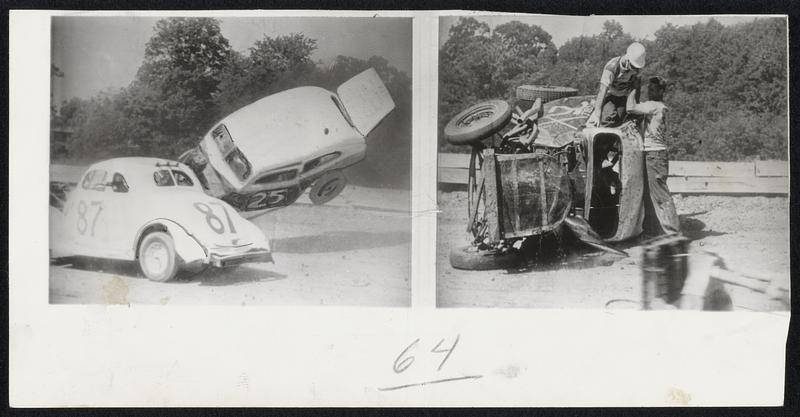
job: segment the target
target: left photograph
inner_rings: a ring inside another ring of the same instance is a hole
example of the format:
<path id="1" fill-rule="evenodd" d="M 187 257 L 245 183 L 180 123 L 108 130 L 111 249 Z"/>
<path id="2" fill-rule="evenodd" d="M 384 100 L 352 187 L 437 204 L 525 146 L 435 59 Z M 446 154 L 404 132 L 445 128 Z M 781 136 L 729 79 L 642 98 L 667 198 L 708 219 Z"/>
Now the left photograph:
<path id="1" fill-rule="evenodd" d="M 411 114 L 412 22 L 410 18 L 314 17 L 228 17 L 60 16 L 51 20 L 50 187 L 50 257 L 49 300 L 51 304 L 159 304 L 411 306 L 410 255 Z"/>

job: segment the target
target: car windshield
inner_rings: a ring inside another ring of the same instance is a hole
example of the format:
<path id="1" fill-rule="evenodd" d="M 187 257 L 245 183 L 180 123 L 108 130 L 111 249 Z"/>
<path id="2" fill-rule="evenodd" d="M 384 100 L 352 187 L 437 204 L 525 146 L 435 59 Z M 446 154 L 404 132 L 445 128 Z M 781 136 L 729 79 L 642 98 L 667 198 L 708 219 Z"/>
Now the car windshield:
<path id="1" fill-rule="evenodd" d="M 234 149 L 225 159 L 225 160 L 234 172 L 239 179 L 243 180 L 249 177 L 251 173 L 251 168 L 250 164 L 239 149 Z"/>
<path id="2" fill-rule="evenodd" d="M 214 128 L 212 132 L 212 136 L 221 154 L 225 157 L 234 147 L 233 140 L 227 128 L 223 123 Z"/>

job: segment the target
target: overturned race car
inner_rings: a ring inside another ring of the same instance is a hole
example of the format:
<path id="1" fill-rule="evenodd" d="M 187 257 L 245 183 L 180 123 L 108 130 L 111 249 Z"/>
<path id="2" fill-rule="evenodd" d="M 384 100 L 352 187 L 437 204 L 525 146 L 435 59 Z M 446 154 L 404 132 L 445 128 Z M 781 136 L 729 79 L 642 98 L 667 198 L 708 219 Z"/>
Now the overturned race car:
<path id="1" fill-rule="evenodd" d="M 550 234 L 560 234 L 564 226 L 583 242 L 603 250 L 625 256 L 625 252 L 610 245 L 641 234 L 644 215 L 643 195 L 644 189 L 643 178 L 644 160 L 641 140 L 623 126 L 619 128 L 586 128 L 585 124 L 593 108 L 594 96 L 575 96 L 577 90 L 563 87 L 539 86 L 520 86 L 517 90 L 518 103 L 515 110 L 505 100 L 492 100 L 474 105 L 453 117 L 444 129 L 445 139 L 454 144 L 471 146 L 471 154 L 468 173 L 468 221 L 469 245 L 454 247 L 450 253 L 450 263 L 454 268 L 474 270 L 514 268 L 522 262 L 520 249 L 524 241 Z"/>
<path id="2" fill-rule="evenodd" d="M 341 169 L 363 160 L 366 150 L 366 137 L 394 108 L 394 102 L 374 69 L 368 69 L 343 83 L 335 93 L 319 87 L 304 86 L 287 90 L 263 98 L 240 109 L 221 120 L 204 136 L 198 145 L 180 156 L 178 160 L 191 166 L 207 193 L 227 202 L 247 217 L 252 217 L 270 210 L 290 205 L 298 199 L 305 189 L 310 187 L 309 196 L 313 204 L 324 204 L 338 195 L 347 183 Z"/>

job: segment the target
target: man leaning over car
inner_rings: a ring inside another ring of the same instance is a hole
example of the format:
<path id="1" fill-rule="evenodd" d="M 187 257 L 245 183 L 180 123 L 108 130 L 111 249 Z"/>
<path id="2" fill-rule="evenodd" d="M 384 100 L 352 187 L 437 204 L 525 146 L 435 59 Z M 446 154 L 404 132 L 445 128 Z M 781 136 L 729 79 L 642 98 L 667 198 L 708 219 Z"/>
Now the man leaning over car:
<path id="1" fill-rule="evenodd" d="M 599 91 L 595 101 L 595 106 L 587 122 L 587 126 L 601 126 L 616 127 L 624 121 L 626 112 L 626 99 L 631 92 L 635 92 L 638 100 L 640 85 L 640 70 L 645 66 L 645 48 L 641 43 L 635 42 L 629 45 L 625 54 L 611 59 L 604 67 L 601 77 Z"/>

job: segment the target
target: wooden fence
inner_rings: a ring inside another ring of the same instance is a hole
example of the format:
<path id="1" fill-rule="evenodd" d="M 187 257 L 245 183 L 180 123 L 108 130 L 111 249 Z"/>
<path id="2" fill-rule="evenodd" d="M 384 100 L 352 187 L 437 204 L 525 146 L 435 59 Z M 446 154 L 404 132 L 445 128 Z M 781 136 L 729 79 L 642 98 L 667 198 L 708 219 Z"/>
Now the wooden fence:
<path id="1" fill-rule="evenodd" d="M 688 161 L 670 161 L 668 184 L 671 192 L 677 194 L 735 194 L 784 195 L 789 194 L 789 161 L 722 162 Z M 466 184 L 469 159 L 469 154 L 438 153 L 438 182 L 448 184 Z"/>
<path id="2" fill-rule="evenodd" d="M 668 179 L 668 185 L 672 193 L 681 194 L 747 194 L 770 195 L 789 195 L 789 161 L 721 162 L 669 161 L 670 175 Z M 439 153 L 438 158 L 438 182 L 448 184 L 466 184 L 469 159 L 469 154 Z M 56 165 L 52 165 L 50 175 L 51 181 L 76 183 L 86 167 Z"/>

